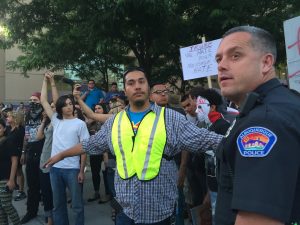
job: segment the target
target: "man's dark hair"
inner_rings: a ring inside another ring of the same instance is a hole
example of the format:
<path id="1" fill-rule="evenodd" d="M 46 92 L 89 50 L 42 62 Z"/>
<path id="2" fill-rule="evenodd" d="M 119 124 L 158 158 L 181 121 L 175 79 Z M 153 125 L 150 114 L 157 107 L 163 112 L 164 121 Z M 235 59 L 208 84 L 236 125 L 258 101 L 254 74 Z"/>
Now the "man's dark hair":
<path id="1" fill-rule="evenodd" d="M 154 86 L 157 85 L 166 85 L 166 83 L 158 81 L 154 81 L 152 82 L 151 82 L 150 87 L 152 90 Z"/>
<path id="2" fill-rule="evenodd" d="M 73 95 L 64 95 L 59 97 L 56 103 L 56 111 L 58 115 L 57 116 L 58 119 L 62 120 L 63 118 L 62 112 L 62 108 L 66 106 L 66 100 L 69 99 L 70 99 L 73 105 L 73 114 L 74 116 L 75 106 L 75 101 Z"/>
<path id="3" fill-rule="evenodd" d="M 188 99 L 189 99 L 189 95 L 187 93 L 185 96 L 184 94 L 181 98 L 181 102 L 183 102 Z"/>
<path id="4" fill-rule="evenodd" d="M 218 108 L 220 106 L 224 103 L 222 97 L 216 90 L 212 89 L 207 89 L 205 90 L 201 93 L 198 95 L 200 96 L 206 99 L 207 99 L 211 106 L 212 105 L 216 105 L 217 107 L 217 111 L 219 111 Z"/>
<path id="5" fill-rule="evenodd" d="M 220 93 L 217 91 L 213 89 L 205 89 L 201 87 L 194 87 L 190 92 L 190 96 L 194 99 L 195 99 L 199 96 L 203 97 L 203 98 L 207 99 L 211 106 L 212 105 L 216 105 L 216 110 L 219 112 L 224 113 L 224 105 L 225 103 Z"/>
<path id="6" fill-rule="evenodd" d="M 131 67 L 129 68 L 124 72 L 123 77 L 123 83 L 125 88 L 125 83 L 127 74 L 131 72 L 139 71 L 143 73 L 149 85 L 149 80 L 145 71 L 142 67 Z"/>
<path id="7" fill-rule="evenodd" d="M 112 81 L 111 86 L 116 85 L 117 87 L 117 83 L 115 82 L 113 82 Z"/>
<path id="8" fill-rule="evenodd" d="M 89 79 L 88 82 L 88 84 L 91 80 L 95 85 L 95 80 L 94 79 Z"/>
<path id="9" fill-rule="evenodd" d="M 272 35 L 267 31 L 261 28 L 256 27 L 252 26 L 239 26 L 231 29 L 226 32 L 223 36 L 223 38 L 224 38 L 229 35 L 238 32 L 245 32 L 250 34 L 251 36 L 251 44 L 255 49 L 260 51 L 264 53 L 269 53 L 273 55 L 274 59 L 274 64 L 275 64 L 277 56 L 277 52 L 276 43 Z"/>
<path id="10" fill-rule="evenodd" d="M 190 90 L 189 95 L 190 95 L 192 99 L 196 99 L 200 94 L 201 93 L 205 90 L 203 87 L 197 86 L 199 87 L 195 87 Z"/>

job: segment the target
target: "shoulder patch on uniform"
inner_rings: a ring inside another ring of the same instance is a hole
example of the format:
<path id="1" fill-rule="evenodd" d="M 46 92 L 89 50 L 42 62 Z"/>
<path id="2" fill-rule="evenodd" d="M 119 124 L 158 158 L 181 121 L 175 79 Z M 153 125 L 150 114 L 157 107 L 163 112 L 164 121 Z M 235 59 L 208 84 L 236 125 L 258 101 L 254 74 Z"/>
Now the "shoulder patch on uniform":
<path id="1" fill-rule="evenodd" d="M 277 141 L 277 137 L 273 132 L 266 128 L 262 127 L 251 127 L 246 129 L 240 133 L 237 139 L 237 143 L 240 154 L 244 157 L 264 157 L 268 155 Z"/>

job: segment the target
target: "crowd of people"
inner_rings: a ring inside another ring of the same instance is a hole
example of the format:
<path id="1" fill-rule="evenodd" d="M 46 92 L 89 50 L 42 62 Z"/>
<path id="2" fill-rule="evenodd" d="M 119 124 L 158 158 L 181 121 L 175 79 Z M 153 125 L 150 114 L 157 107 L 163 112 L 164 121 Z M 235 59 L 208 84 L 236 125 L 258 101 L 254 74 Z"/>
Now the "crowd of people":
<path id="1" fill-rule="evenodd" d="M 151 82 L 142 67 L 131 67 L 123 74 L 124 92 L 118 90 L 116 82 L 111 84 L 111 90 L 106 94 L 95 86 L 95 80 L 88 80 L 88 89 L 83 91 L 80 84 L 74 85 L 72 94 L 59 96 L 53 73 L 46 71 L 40 92 L 31 94 L 28 109 L 23 103 L 15 110 L 10 106 L 1 105 L 0 134 L 0 225 L 7 225 L 9 220 L 14 224 L 25 224 L 37 216 L 40 199 L 44 202 L 45 221 L 49 225 L 69 225 L 67 206 L 71 204 L 76 225 L 84 225 L 83 183 L 87 158 L 91 168 L 93 188 L 87 202 L 97 201 L 101 204 L 110 201 L 112 208 L 112 218 L 117 225 L 172 225 L 184 225 L 186 217 L 192 225 L 200 225 L 283 224 L 295 225 L 300 222 L 300 135 L 299 126 L 300 94 L 285 87 L 277 80 L 274 66 L 276 59 L 276 46 L 272 36 L 266 31 L 257 27 L 241 26 L 232 29 L 225 33 L 216 54 L 218 66 L 218 80 L 221 90 L 195 87 L 181 96 L 181 100 L 176 104 L 170 101 L 170 90 L 167 84 L 159 82 Z M 27 198 L 27 212 L 21 219 L 12 203 L 12 192 L 16 188 L 18 192 L 14 200 L 18 201 Z M 27 195 L 24 191 L 24 177 L 21 166 L 26 164 Z M 100 197 L 101 166 L 105 195 Z M 240 111 L 228 109 L 227 100 L 232 101 Z M 48 101 L 48 85 L 51 89 L 52 100 Z"/>

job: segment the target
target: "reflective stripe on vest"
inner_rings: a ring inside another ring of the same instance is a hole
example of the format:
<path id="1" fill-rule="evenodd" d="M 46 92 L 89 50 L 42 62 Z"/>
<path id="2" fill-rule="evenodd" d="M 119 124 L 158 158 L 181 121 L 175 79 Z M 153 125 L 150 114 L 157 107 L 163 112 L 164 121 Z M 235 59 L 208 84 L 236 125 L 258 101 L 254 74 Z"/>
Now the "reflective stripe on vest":
<path id="1" fill-rule="evenodd" d="M 112 143 L 116 157 L 117 163 L 117 169 L 119 176 L 123 179 L 128 179 L 137 174 L 138 180 L 150 180 L 154 178 L 158 175 L 165 145 L 166 143 L 166 132 L 164 116 L 165 108 L 159 108 L 157 115 L 153 111 L 149 111 L 144 117 L 140 123 L 136 135 L 134 133 L 131 122 L 125 111 L 122 111 L 116 115 L 112 128 Z"/>

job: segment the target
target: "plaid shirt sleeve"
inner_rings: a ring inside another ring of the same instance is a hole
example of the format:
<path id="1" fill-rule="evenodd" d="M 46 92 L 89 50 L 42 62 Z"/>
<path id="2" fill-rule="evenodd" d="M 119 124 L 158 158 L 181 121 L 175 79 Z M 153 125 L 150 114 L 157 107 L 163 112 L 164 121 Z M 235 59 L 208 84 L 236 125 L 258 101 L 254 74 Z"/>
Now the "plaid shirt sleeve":
<path id="1" fill-rule="evenodd" d="M 92 155 L 102 154 L 104 152 L 108 149 L 109 149 L 109 143 L 111 132 L 112 125 L 114 118 L 113 116 L 112 118 L 108 119 L 102 126 L 100 130 L 94 135 L 90 136 L 90 138 L 83 140 L 82 144 L 82 148 L 87 154 Z"/>
<path id="2" fill-rule="evenodd" d="M 193 152 L 200 152 L 198 151 L 204 152 L 208 150 L 214 150 L 217 148 L 223 137 L 223 136 L 207 130 L 207 129 L 198 127 L 191 122 L 187 120 L 184 116 L 174 111 L 166 109 L 166 116 L 165 116 L 167 131 L 167 136 L 169 140 L 168 143 L 170 146 L 166 150 L 165 154 L 172 156 L 176 154 L 182 150 L 182 149 Z"/>

